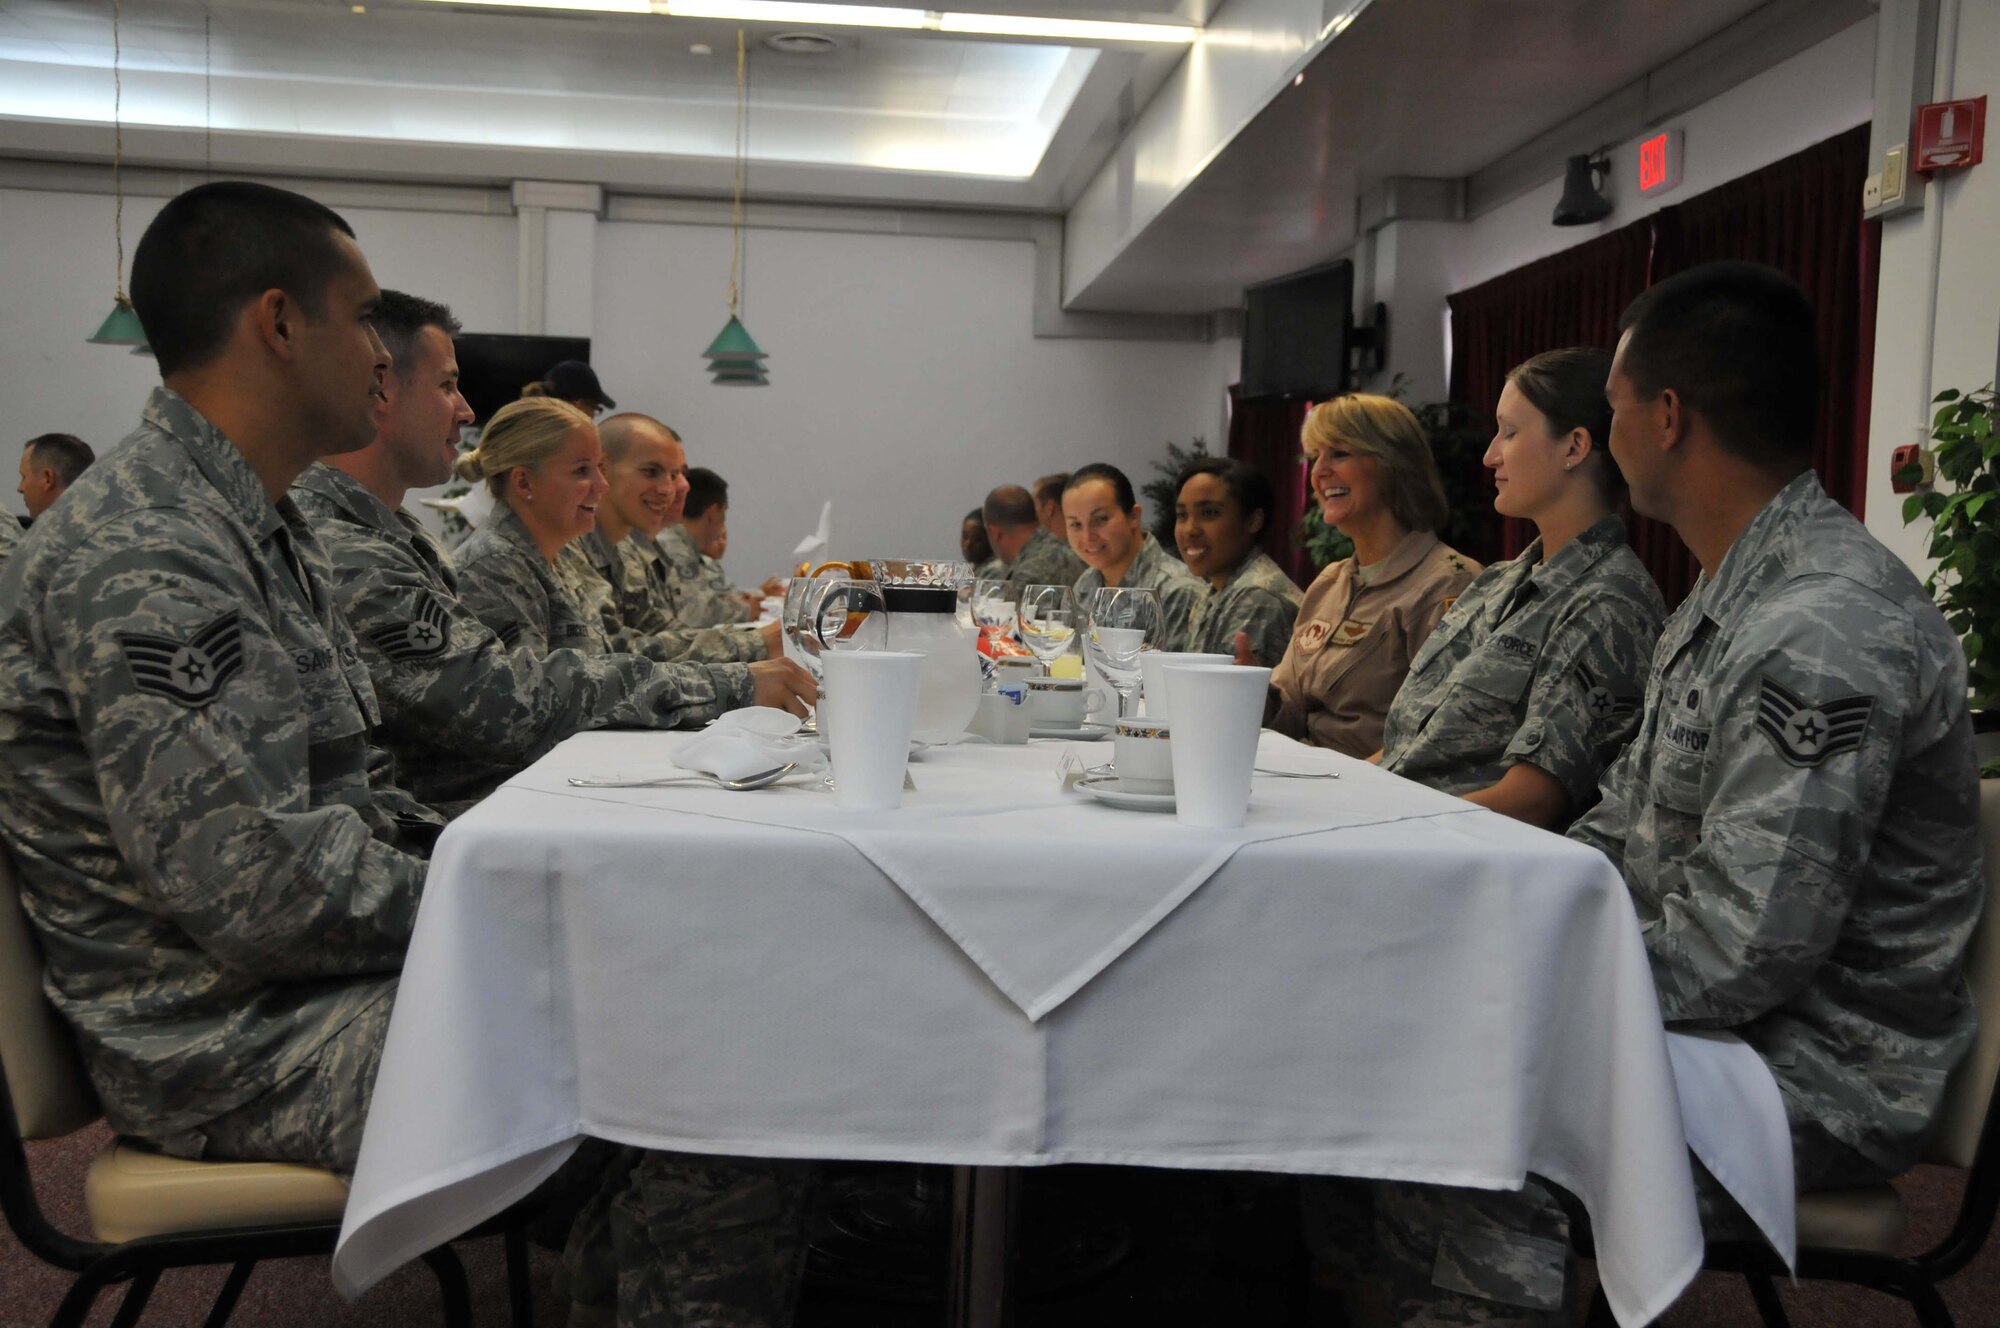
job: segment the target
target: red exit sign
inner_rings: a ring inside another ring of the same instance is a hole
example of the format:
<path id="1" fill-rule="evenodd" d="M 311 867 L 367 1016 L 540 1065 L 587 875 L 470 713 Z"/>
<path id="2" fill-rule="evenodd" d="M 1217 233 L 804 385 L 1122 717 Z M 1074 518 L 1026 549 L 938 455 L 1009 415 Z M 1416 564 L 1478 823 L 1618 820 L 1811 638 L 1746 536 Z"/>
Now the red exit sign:
<path id="1" fill-rule="evenodd" d="M 1639 146 L 1639 192 L 1643 197 L 1669 191 L 1682 181 L 1682 133 L 1676 129 L 1658 133 L 1642 141 Z"/>

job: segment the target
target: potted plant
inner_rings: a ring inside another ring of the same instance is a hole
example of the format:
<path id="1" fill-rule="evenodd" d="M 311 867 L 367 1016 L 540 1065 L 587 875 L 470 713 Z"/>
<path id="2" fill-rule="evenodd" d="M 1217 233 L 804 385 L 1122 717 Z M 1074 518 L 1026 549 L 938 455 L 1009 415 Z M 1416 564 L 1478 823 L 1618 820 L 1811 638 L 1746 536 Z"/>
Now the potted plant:
<path id="1" fill-rule="evenodd" d="M 1965 649 L 1975 726 L 1979 733 L 1983 777 L 2000 777 L 2000 754 L 1993 745 L 2000 736 L 2000 500 L 2000 404 L 1991 385 L 1971 392 L 1947 390 L 1937 394 L 1931 433 L 1937 481 L 1952 488 L 1915 494 L 1906 500 L 1903 513 L 1906 524 L 1927 517 L 1933 525 L 1927 552 L 1937 563 L 1926 584 Z M 1914 462 L 1896 473 L 1898 482 L 1920 483 L 1923 469 Z"/>

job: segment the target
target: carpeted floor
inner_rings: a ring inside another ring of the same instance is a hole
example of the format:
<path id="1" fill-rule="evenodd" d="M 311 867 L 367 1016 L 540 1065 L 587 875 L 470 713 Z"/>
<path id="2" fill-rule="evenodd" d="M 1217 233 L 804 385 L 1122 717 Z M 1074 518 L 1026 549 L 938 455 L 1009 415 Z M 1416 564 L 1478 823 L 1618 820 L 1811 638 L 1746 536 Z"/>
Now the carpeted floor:
<path id="1" fill-rule="evenodd" d="M 1283 1260 L 1274 1260 L 1267 1272 L 1220 1271 L 1189 1280 L 1182 1251 L 1151 1249 L 1140 1216 L 1141 1246 L 1122 1269 L 1056 1300 L 1026 1307 L 1022 1327 L 1170 1323 L 1190 1312 L 1205 1324 L 1285 1324 L 1298 1322 Z M 439 1323 L 436 1285 L 421 1264 L 403 1269 L 352 1304 L 332 1292 L 324 1259 L 299 1259 L 262 1264 L 249 1283 L 232 1323 L 247 1328 L 401 1328 Z M 29 1145 L 30 1162 L 45 1211 L 62 1228 L 87 1235 L 81 1196 L 82 1171 L 105 1137 L 99 1126 L 59 1140 Z M 1904 1328 L 1915 1321 L 1902 1302 L 1859 1289 L 1814 1284 L 1782 1291 L 1788 1311 L 1799 1328 Z M 69 1282 L 67 1275 L 36 1262 L 8 1232 L 0 1235 L 0 1328 L 24 1328 L 45 1323 Z M 1746 1291 L 1732 1279 L 1704 1276 L 1663 1319 L 1664 1328 L 1752 1328 L 1759 1323 Z M 1922 1168 L 1899 1184 L 1911 1209 L 1910 1249 L 1920 1249 L 1939 1238 L 1956 1212 L 1961 1176 L 1941 1168 Z M 935 1313 L 907 1306 L 875 1305 L 809 1289 L 798 1328 L 876 1328 L 927 1323 Z M 170 1273 L 163 1278 L 142 1322 L 152 1328 L 195 1328 L 225 1273 L 211 1268 Z M 1977 1261 L 1945 1289 L 1960 1328 L 2000 1328 L 2000 1257 L 1990 1242 Z M 502 1252 L 497 1238 L 459 1245 L 471 1284 L 476 1324 L 507 1324 Z M 553 1254 L 533 1251 L 539 1328 L 562 1328 L 567 1313 L 552 1291 Z M 1112 1173 L 1109 1190 L 1132 1201 L 1138 1214 L 1151 1202 L 1145 1183 L 1128 1179 L 1138 1173 Z M 122 1291 L 103 1295 L 89 1323 L 95 1328 L 110 1324 Z M 1171 1296 L 1162 1289 L 1161 1267 L 1175 1266 Z"/>

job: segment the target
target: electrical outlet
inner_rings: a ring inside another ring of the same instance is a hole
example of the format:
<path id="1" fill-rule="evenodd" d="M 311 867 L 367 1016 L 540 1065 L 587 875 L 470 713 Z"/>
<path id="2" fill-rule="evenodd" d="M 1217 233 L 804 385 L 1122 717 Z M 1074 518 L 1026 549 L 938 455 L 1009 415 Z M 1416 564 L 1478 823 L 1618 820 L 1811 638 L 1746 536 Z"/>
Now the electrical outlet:
<path id="1" fill-rule="evenodd" d="M 1862 202 L 1864 213 L 1871 211 L 1879 207 L 1882 202 L 1882 177 L 1880 172 L 1868 175 L 1864 181 Z"/>

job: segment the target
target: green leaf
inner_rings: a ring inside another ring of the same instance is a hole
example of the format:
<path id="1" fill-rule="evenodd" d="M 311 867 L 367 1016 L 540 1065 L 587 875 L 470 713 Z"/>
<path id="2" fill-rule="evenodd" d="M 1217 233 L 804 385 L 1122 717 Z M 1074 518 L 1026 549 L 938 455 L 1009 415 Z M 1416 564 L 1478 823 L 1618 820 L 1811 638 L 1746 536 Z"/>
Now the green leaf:
<path id="1" fill-rule="evenodd" d="M 1965 515 L 1968 520 L 1976 520 L 1979 514 L 1990 502 L 1994 495 L 1991 491 L 1975 492 L 1965 506 Z"/>
<path id="2" fill-rule="evenodd" d="M 1921 496 L 1923 511 L 1935 520 L 1944 509 L 1947 501 L 1944 495 L 1933 492 Z"/>
<path id="3" fill-rule="evenodd" d="M 1921 480 L 1922 469 L 1919 464 L 1911 463 L 1893 472 L 1892 481 L 1897 484 L 1914 485 Z"/>
<path id="4" fill-rule="evenodd" d="M 1937 394 L 1933 399 L 1934 404 L 1958 400 L 1962 394 L 1958 389 L 1945 389 Z"/>
<path id="5" fill-rule="evenodd" d="M 1969 663 L 1976 664 L 1983 649 L 1984 642 L 1983 637 L 1979 632 L 1968 633 L 1964 638 L 1964 647 Z"/>
<path id="6" fill-rule="evenodd" d="M 1913 494 L 1906 499 L 1903 506 L 1903 520 L 1906 525 L 1914 522 L 1923 511 L 1924 495 L 1920 494 Z"/>

